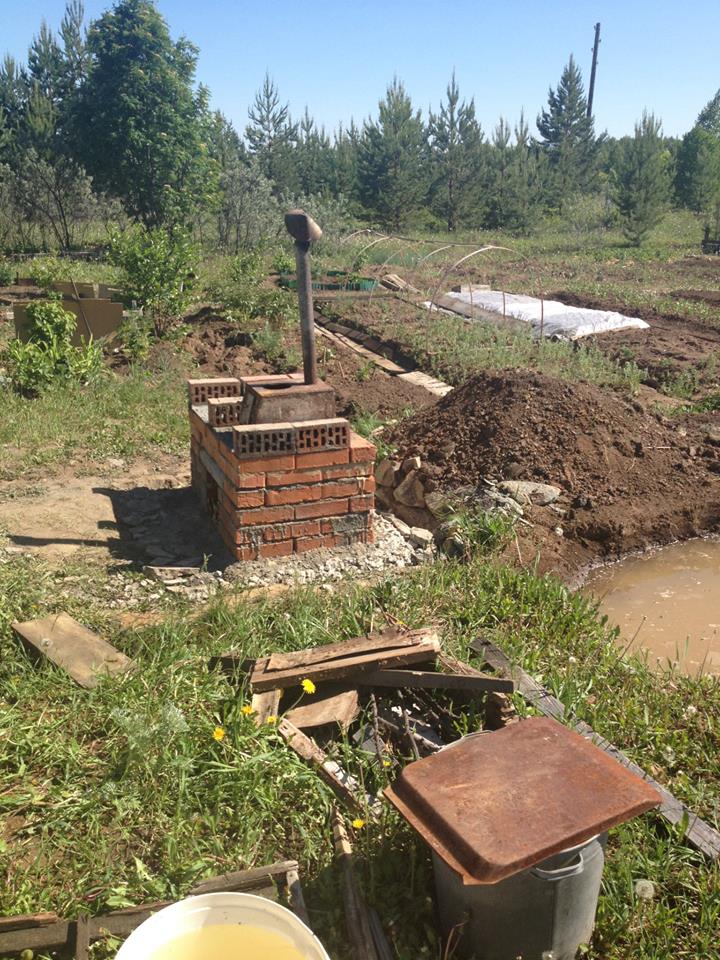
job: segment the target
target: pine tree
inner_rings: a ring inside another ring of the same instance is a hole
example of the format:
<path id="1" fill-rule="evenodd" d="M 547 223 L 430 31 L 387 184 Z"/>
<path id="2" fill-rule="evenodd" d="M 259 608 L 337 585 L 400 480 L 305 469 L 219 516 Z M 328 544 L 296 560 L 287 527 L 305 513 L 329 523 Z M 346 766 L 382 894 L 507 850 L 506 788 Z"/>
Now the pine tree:
<path id="1" fill-rule="evenodd" d="M 493 132 L 492 145 L 489 157 L 489 201 L 485 221 L 485 225 L 491 229 L 505 226 L 509 219 L 509 173 L 512 160 L 511 137 L 511 129 L 505 118 L 501 117 Z"/>
<path id="2" fill-rule="evenodd" d="M 670 158 L 662 139 L 660 120 L 644 112 L 640 123 L 635 125 L 634 137 L 626 141 L 618 168 L 615 173 L 614 201 L 622 221 L 624 233 L 633 244 L 639 245 L 650 230 L 660 222 L 669 205 L 670 183 Z"/>
<path id="3" fill-rule="evenodd" d="M 697 121 L 697 125 L 709 133 L 720 138 L 720 88 L 711 100 L 707 103 L 698 116 Z"/>
<path id="4" fill-rule="evenodd" d="M 530 138 L 529 126 L 522 112 L 514 131 L 515 139 L 506 178 L 506 198 L 505 225 L 511 230 L 520 234 L 526 234 L 536 222 L 542 210 L 542 186 L 543 172 L 542 157 Z"/>
<path id="5" fill-rule="evenodd" d="M 541 112 L 537 119 L 537 127 L 543 139 L 542 145 L 549 162 L 551 177 L 549 200 L 559 209 L 574 193 L 585 191 L 591 186 L 598 141 L 595 136 L 593 118 L 587 116 L 587 104 L 580 71 L 571 55 L 556 90 L 548 89 L 548 109 Z"/>
<path id="6" fill-rule="evenodd" d="M 384 99 L 380 101 L 378 121 L 366 121 L 359 145 L 358 158 L 358 182 L 360 199 L 366 207 L 373 212 L 386 227 L 398 230 L 419 211 L 428 191 L 425 158 L 425 132 L 419 109 L 415 111 L 402 83 L 396 77 L 388 88 Z"/>
<path id="7" fill-rule="evenodd" d="M 184 38 L 173 43 L 167 25 L 151 0 L 121 0 L 92 25 L 87 38 L 91 60 L 87 79 L 80 92 L 76 120 L 84 157 L 96 184 L 122 200 L 128 212 L 150 226 L 191 221 L 195 210 L 212 202 L 217 172 L 207 145 L 210 123 L 206 88 L 192 89 L 198 50 Z"/>
<path id="8" fill-rule="evenodd" d="M 318 129 L 306 106 L 304 114 L 299 124 L 297 146 L 294 152 L 296 175 L 300 191 L 304 195 L 327 194 L 333 191 L 334 169 L 334 153 L 328 136 L 323 128 Z"/>
<path id="9" fill-rule="evenodd" d="M 297 125 L 291 122 L 288 104 L 281 105 L 278 89 L 267 72 L 262 86 L 257 92 L 248 114 L 250 122 L 246 127 L 245 134 L 248 141 L 250 154 L 256 158 L 259 166 L 265 177 L 274 183 L 276 194 L 297 189 L 297 181 L 294 165 L 293 149 L 297 140 Z"/>
<path id="10" fill-rule="evenodd" d="M 478 225 L 482 218 L 481 204 L 482 200 L 483 133 L 475 115 L 474 100 L 461 102 L 459 89 L 454 72 L 446 90 L 447 101 L 441 104 L 439 114 L 429 113 L 428 133 L 432 176 L 431 197 L 435 208 L 446 221 L 448 231 L 452 232 L 461 224 Z"/>
<path id="11" fill-rule="evenodd" d="M 333 175 L 333 191 L 335 195 L 342 195 L 357 201 L 359 197 L 358 172 L 358 159 L 360 136 L 360 132 L 352 119 L 346 131 L 341 124 L 336 132 L 333 145 L 334 158 Z"/>

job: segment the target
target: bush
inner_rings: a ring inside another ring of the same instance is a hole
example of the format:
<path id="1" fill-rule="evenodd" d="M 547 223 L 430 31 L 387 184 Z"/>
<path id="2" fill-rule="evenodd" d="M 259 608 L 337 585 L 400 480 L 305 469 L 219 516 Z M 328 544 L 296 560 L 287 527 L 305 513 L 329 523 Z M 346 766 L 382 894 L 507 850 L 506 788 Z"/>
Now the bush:
<path id="1" fill-rule="evenodd" d="M 116 235 L 111 241 L 111 257 L 122 273 L 122 281 L 127 297 L 133 300 L 149 314 L 157 337 L 163 337 L 171 324 L 180 316 L 191 300 L 190 293 L 196 277 L 195 270 L 199 256 L 189 237 L 183 231 L 158 228 L 150 229 L 142 227 L 122 235 Z"/>
<path id="2" fill-rule="evenodd" d="M 27 315 L 30 322 L 28 329 L 28 342 L 24 343 L 16 339 L 11 340 L 3 356 L 12 383 L 16 390 L 25 394 L 36 395 L 54 381 L 62 379 L 88 383 L 97 379 L 103 371 L 103 360 L 101 348 L 91 341 L 80 347 L 73 347 L 71 340 L 76 324 L 76 317 L 56 301 L 35 301 L 27 306 Z"/>
<path id="3" fill-rule="evenodd" d="M 12 285 L 14 282 L 16 274 L 15 269 L 10 262 L 0 260 L 0 287 L 4 287 Z"/>

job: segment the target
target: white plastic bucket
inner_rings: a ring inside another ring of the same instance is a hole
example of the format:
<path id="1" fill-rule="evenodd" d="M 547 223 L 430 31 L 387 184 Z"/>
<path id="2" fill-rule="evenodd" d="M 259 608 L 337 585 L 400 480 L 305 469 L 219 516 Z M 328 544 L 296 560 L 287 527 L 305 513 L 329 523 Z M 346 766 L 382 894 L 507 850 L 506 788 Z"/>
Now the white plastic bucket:
<path id="1" fill-rule="evenodd" d="M 162 909 L 141 924 L 126 940 L 116 955 L 116 960 L 151 960 L 154 952 L 182 935 L 209 925 L 222 924 L 248 924 L 282 935 L 308 960 L 330 960 L 321 943 L 308 927 L 290 910 L 270 900 L 250 894 L 226 892 L 201 895 L 187 898 Z M 251 960 L 251 958 L 238 958 L 238 960 Z"/>

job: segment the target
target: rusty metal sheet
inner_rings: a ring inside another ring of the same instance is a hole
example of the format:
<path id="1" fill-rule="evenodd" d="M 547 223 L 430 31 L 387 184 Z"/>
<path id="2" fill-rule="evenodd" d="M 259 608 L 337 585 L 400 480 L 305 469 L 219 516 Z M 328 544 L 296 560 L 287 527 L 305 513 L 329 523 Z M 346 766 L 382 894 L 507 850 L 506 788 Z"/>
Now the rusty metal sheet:
<path id="1" fill-rule="evenodd" d="M 582 842 L 661 803 L 658 791 L 578 734 L 550 718 L 539 717 L 526 720 L 496 732 L 470 737 L 434 755 L 409 764 L 385 794 L 438 855 L 462 876 L 464 884 L 493 883 L 526 869 L 562 850 Z"/>

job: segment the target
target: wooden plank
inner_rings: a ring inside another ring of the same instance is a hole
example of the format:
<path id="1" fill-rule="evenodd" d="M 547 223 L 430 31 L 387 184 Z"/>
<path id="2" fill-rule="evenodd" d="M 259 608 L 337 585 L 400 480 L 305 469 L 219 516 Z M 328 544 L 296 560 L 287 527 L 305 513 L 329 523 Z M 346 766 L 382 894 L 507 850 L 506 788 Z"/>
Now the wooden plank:
<path id="1" fill-rule="evenodd" d="M 463 674 L 393 669 L 384 669 L 363 674 L 357 678 L 356 683 L 362 687 L 414 688 L 471 691 L 489 691 L 511 693 L 515 688 L 515 681 L 484 675 L 473 676 Z"/>
<path id="2" fill-rule="evenodd" d="M 0 918 L 0 955 L 18 953 L 25 949 L 38 950 L 69 946 L 77 951 L 77 922 L 63 920 L 52 922 L 44 921 L 55 914 L 39 914 L 27 916 Z M 187 895 L 211 892 L 251 890 L 258 894 L 273 899 L 277 893 L 277 884 L 289 886 L 292 881 L 299 891 L 298 865 L 296 861 L 284 861 L 201 881 Z M 81 943 L 93 941 L 108 936 L 123 940 L 139 925 L 159 910 L 177 901 L 158 901 L 125 908 L 92 918 L 81 918 L 80 924 L 84 923 L 87 930 L 80 930 Z"/>
<path id="3" fill-rule="evenodd" d="M 679 800 L 665 787 L 649 775 L 614 745 L 604 738 L 583 721 L 571 720 L 568 725 L 594 743 L 624 766 L 653 786 L 661 794 L 662 802 L 657 811 L 671 824 L 677 824 L 687 819 L 685 837 L 694 847 L 713 859 L 720 859 L 720 833 L 698 816 Z M 540 684 L 531 677 L 520 667 L 513 664 L 502 650 L 490 642 L 482 639 L 471 642 L 470 647 L 484 658 L 487 663 L 502 672 L 515 677 L 520 691 L 531 704 L 542 713 L 562 722 L 565 712 L 564 705 Z"/>
<path id="4" fill-rule="evenodd" d="M 289 905 L 298 918 L 310 928 L 310 920 L 305 901 L 300 881 L 298 868 L 287 870 L 286 878 L 286 882 Z"/>
<path id="5" fill-rule="evenodd" d="M 345 730 L 360 713 L 358 691 L 354 689 L 337 691 L 333 689 L 324 695 L 312 695 L 285 714 L 287 720 L 300 729 L 312 728 L 331 723 L 337 723 Z"/>
<path id="6" fill-rule="evenodd" d="M 285 653 L 272 653 L 267 659 L 267 670 L 285 670 L 329 661 L 376 650 L 412 645 L 418 641 L 415 632 L 400 633 L 394 626 L 378 633 L 374 633 L 344 641 Z"/>
<path id="7" fill-rule="evenodd" d="M 19 929 L 24 929 L 47 926 L 54 923 L 58 922 L 58 917 L 56 913 L 52 912 L 4 917 L 0 917 L 0 934 Z"/>
<path id="8" fill-rule="evenodd" d="M 268 717 L 273 716 L 277 716 L 282 692 L 280 689 L 273 689 L 260 693 L 254 693 L 252 697 L 251 704 L 256 724 L 260 726 L 267 722 Z"/>
<path id="9" fill-rule="evenodd" d="M 90 942 L 90 922 L 88 916 L 80 916 L 75 922 L 75 945 L 74 954 L 75 960 L 88 960 L 89 956 Z"/>
<path id="10" fill-rule="evenodd" d="M 13 629 L 20 639 L 34 651 L 46 657 L 57 666 L 65 670 L 77 683 L 86 688 L 96 687 L 101 675 L 115 675 L 133 670 L 135 666 L 134 662 L 102 638 L 77 622 L 67 614 L 61 613 L 41 619 L 12 624 Z"/>
<path id="11" fill-rule="evenodd" d="M 433 630 L 415 631 L 419 637 L 414 645 L 398 646 L 392 649 L 354 655 L 324 663 L 266 673 L 262 662 L 253 672 L 250 678 L 254 693 L 276 687 L 286 687 L 298 685 L 307 677 L 315 682 L 342 679 L 364 671 L 434 661 L 440 648 L 439 638 Z"/>
<path id="12" fill-rule="evenodd" d="M 282 861 L 273 864 L 212 877 L 202 881 L 193 887 L 188 895 L 197 895 L 218 892 L 235 892 L 253 889 L 267 880 L 286 882 L 286 877 L 289 871 L 298 871 L 298 861 Z"/>
<path id="13" fill-rule="evenodd" d="M 354 960 L 378 960 L 369 913 L 358 883 L 354 870 L 352 849 L 342 815 L 335 807 L 332 816 L 332 824 L 334 843 L 337 856 L 341 865 L 343 877 L 343 899 L 346 927 Z"/>
<path id="14" fill-rule="evenodd" d="M 303 759 L 313 765 L 321 778 L 352 812 L 365 815 L 366 809 L 373 813 L 380 811 L 381 803 L 378 799 L 365 795 L 363 804 L 360 798 L 361 788 L 356 779 L 343 770 L 338 763 L 330 759 L 314 740 L 299 730 L 284 717 L 278 724 L 277 729 L 287 744 Z"/>

